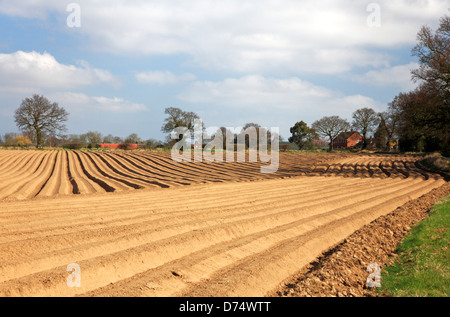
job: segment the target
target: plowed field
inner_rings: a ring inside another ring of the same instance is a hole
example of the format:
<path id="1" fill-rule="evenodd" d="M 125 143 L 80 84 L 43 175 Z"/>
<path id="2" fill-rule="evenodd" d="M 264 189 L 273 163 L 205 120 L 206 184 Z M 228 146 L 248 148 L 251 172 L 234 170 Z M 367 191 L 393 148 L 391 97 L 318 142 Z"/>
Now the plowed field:
<path id="1" fill-rule="evenodd" d="M 123 152 L 0 151 L 0 296 L 263 296 L 326 250 L 369 222 L 446 183 L 441 176 L 419 169 L 414 156 L 402 156 L 281 153 L 279 171 L 273 174 L 260 174 L 260 163 L 174 163 L 169 153 Z M 77 263 L 80 267 L 81 287 L 69 287 L 66 282 L 68 276 L 67 265 Z"/>

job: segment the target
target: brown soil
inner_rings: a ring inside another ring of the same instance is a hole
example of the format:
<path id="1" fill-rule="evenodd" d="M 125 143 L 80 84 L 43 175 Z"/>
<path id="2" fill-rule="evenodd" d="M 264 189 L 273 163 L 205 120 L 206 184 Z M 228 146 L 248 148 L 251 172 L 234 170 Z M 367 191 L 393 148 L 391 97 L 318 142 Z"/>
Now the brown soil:
<path id="1" fill-rule="evenodd" d="M 387 273 L 382 268 L 390 265 L 397 256 L 395 252 L 396 248 L 402 240 L 409 232 L 412 226 L 429 216 L 430 208 L 440 199 L 450 194 L 450 182 L 418 198 L 408 202 L 387 215 L 379 218 L 357 231 L 340 243 L 326 251 L 316 260 L 281 284 L 275 291 L 271 292 L 268 296 L 280 297 L 384 297 L 390 295 L 383 293 L 375 292 L 375 288 L 368 288 L 366 281 L 369 274 L 367 268 L 370 263 L 377 263 L 381 268 L 381 272 Z"/>
<path id="2" fill-rule="evenodd" d="M 446 185 L 442 176 L 417 167 L 417 157 L 402 155 L 298 154 L 282 153 L 278 173 L 260 174 L 260 163 L 191 163 L 175 164 L 170 158 L 170 153 L 124 153 L 0 151 L 0 296 L 268 296 L 275 289 L 330 248 L 335 248 L 329 254 L 343 259 L 342 249 L 346 245 L 362 249 L 351 258 L 365 270 L 364 263 L 384 264 L 383 260 L 369 254 L 389 249 L 392 238 L 376 244 L 381 235 L 370 231 L 351 244 L 349 235 L 405 204 Z M 81 269 L 81 288 L 67 287 L 67 265 L 77 263 Z M 350 286 L 353 266 L 344 264 L 337 272 Z M 395 220 L 389 230 L 394 238 L 399 235 Z"/>

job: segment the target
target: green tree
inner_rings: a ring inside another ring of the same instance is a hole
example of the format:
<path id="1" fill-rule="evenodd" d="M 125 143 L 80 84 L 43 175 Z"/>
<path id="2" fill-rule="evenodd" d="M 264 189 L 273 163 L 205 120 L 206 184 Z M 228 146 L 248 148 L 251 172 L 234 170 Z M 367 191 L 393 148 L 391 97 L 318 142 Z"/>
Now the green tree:
<path id="1" fill-rule="evenodd" d="M 155 148 L 162 145 L 162 142 L 158 140 L 152 138 L 147 140 L 146 139 L 145 143 L 147 147 L 151 148 Z"/>
<path id="2" fill-rule="evenodd" d="M 31 98 L 27 98 L 23 100 L 19 108 L 15 112 L 15 121 L 19 129 L 25 132 L 30 132 L 32 131 L 36 138 L 37 143 L 36 147 L 41 147 L 43 134 L 45 133 L 49 135 L 58 135 L 59 132 L 66 130 L 64 123 L 68 119 L 68 115 L 67 111 L 56 103 L 51 103 L 47 98 L 35 94 Z"/>
<path id="3" fill-rule="evenodd" d="M 384 150 L 388 141 L 386 130 L 381 121 L 380 122 L 374 134 L 374 139 L 375 145 L 377 149 L 382 149 Z"/>
<path id="4" fill-rule="evenodd" d="M 308 127 L 308 125 L 303 121 L 301 121 L 296 123 L 293 127 L 290 128 L 291 137 L 289 137 L 288 141 L 297 145 L 300 150 L 305 149 L 310 149 L 314 147 L 313 142 L 317 135 L 316 131 L 312 128 Z"/>

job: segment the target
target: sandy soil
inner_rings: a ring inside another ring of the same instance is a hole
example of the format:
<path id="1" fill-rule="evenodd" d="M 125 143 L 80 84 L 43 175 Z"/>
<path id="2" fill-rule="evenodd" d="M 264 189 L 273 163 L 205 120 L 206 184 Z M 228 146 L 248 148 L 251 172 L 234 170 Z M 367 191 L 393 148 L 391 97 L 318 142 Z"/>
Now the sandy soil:
<path id="1" fill-rule="evenodd" d="M 414 156 L 316 154 L 281 154 L 280 170 L 274 174 L 260 174 L 258 163 L 192 163 L 174 164 L 167 153 L 117 153 L 0 151 L 0 278 L 0 296 L 272 296 L 282 283 L 293 276 L 323 253 L 368 224 L 401 206 L 447 184 L 441 176 L 420 169 Z M 77 263 L 81 270 L 81 287 L 67 287 L 67 265 Z"/>
<path id="2" fill-rule="evenodd" d="M 412 200 L 385 216 L 380 217 L 358 230 L 335 246 L 322 253 L 317 259 L 282 283 L 279 287 L 267 296 L 280 297 L 384 297 L 390 295 L 382 292 L 376 292 L 376 287 L 368 287 L 367 278 L 372 271 L 366 270 L 371 263 L 379 264 L 382 273 L 387 273 L 383 268 L 393 263 L 397 256 L 396 249 L 398 245 L 406 236 L 414 225 L 428 217 L 431 207 L 443 197 L 450 195 L 450 182 L 418 198 Z M 379 285 L 383 285 L 382 274 Z"/>

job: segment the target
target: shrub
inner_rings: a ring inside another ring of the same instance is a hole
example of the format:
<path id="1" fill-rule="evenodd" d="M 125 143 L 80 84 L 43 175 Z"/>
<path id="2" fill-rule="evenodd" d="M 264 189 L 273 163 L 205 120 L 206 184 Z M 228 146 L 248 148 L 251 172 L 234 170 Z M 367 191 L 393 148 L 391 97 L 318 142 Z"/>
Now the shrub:
<path id="1" fill-rule="evenodd" d="M 286 151 L 292 150 L 292 146 L 289 144 L 281 144 L 280 146 L 280 150 L 283 152 L 288 152 Z"/>
<path id="2" fill-rule="evenodd" d="M 131 149 L 131 144 L 129 143 L 122 143 L 120 144 L 119 144 L 118 148 L 122 150 L 131 150 L 132 148 Z"/>
<path id="3" fill-rule="evenodd" d="M 81 143 L 73 142 L 75 143 L 67 143 L 63 145 L 64 150 L 65 149 L 76 150 L 83 148 L 82 147 Z"/>

